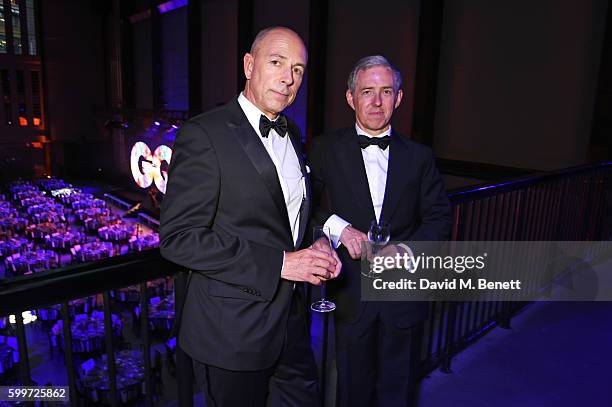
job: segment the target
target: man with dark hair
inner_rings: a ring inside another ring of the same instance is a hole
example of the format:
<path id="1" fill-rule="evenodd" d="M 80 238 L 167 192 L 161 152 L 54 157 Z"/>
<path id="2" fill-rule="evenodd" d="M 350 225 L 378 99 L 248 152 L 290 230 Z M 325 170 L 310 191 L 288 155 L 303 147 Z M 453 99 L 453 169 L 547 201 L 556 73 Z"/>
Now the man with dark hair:
<path id="1" fill-rule="evenodd" d="M 342 276 L 330 283 L 328 293 L 336 303 L 335 317 L 338 378 L 338 405 L 342 407 L 389 407 L 414 405 L 416 397 L 417 369 L 420 357 L 423 327 L 427 314 L 427 304 L 410 302 L 365 302 L 360 299 L 360 264 L 362 245 L 372 221 L 389 223 L 391 239 L 395 241 L 430 241 L 447 239 L 450 229 L 450 206 L 430 149 L 407 139 L 392 131 L 390 123 L 394 110 L 400 105 L 403 95 L 400 72 L 383 57 L 378 55 L 366 57 L 357 62 L 349 76 L 346 97 L 348 104 L 355 112 L 355 126 L 315 138 L 310 154 L 313 188 L 318 220 L 330 228 L 331 237 L 338 250 L 343 266 Z"/>
<path id="2" fill-rule="evenodd" d="M 307 282 L 317 285 L 339 275 L 340 263 L 335 253 L 311 248 L 296 251 L 305 235 L 310 203 L 310 190 L 301 154 L 300 133 L 296 126 L 280 114 L 294 100 L 303 78 L 307 55 L 302 39 L 294 31 L 281 27 L 272 27 L 258 34 L 249 53 L 244 55 L 245 88 L 238 98 L 186 122 L 177 135 L 169 170 L 167 194 L 162 204 L 160 235 L 160 249 L 164 257 L 191 270 L 178 338 L 179 345 L 193 360 L 196 381 L 204 391 L 207 406 L 265 406 L 267 401 L 274 406 L 314 406 L 319 404 L 316 368 L 308 340 L 304 312 L 296 282 Z"/>

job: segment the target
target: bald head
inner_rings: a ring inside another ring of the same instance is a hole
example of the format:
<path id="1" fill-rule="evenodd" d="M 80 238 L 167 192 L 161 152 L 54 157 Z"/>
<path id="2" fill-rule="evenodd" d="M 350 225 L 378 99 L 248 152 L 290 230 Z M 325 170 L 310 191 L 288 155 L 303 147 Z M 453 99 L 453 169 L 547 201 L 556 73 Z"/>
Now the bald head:
<path id="1" fill-rule="evenodd" d="M 300 36 L 294 31 L 286 27 L 278 26 L 269 27 L 259 31 L 252 43 L 250 51 L 251 55 L 255 55 L 259 49 L 266 38 L 271 34 L 281 34 L 290 37 L 292 37 L 299 41 L 305 49 L 306 48 Z"/>
<path id="2" fill-rule="evenodd" d="M 307 60 L 307 54 L 305 46 L 301 38 L 293 30 L 283 27 L 271 27 L 258 33 L 251 47 L 251 51 L 244 56 L 244 70 L 246 82 L 243 94 L 248 99 L 272 120 L 294 101 L 295 97 L 302 82 Z"/>

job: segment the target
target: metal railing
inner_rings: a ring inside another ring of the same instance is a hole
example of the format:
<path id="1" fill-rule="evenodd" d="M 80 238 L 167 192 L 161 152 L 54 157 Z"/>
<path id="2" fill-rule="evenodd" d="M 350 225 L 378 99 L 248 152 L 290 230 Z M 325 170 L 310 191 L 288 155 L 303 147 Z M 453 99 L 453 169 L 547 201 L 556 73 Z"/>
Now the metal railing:
<path id="1" fill-rule="evenodd" d="M 612 162 L 571 168 L 497 183 L 459 189 L 449 193 L 453 214 L 452 240 L 470 241 L 586 241 L 610 239 L 610 221 L 612 201 Z M 423 375 L 439 365 L 442 371 L 450 371 L 452 357 L 497 325 L 509 328 L 512 315 L 516 314 L 526 303 L 497 301 L 493 302 L 452 302 L 432 303 L 426 341 L 427 345 L 423 362 Z M 609 223 L 604 226 L 606 215 Z"/>
<path id="2" fill-rule="evenodd" d="M 453 210 L 452 240 L 592 240 L 609 238 L 610 231 L 603 226 L 606 218 L 609 223 L 612 182 L 612 162 L 569 169 L 491 185 L 486 185 L 454 191 L 449 194 Z M 79 264 L 43 273 L 0 281 L 0 317 L 11 314 L 20 315 L 24 311 L 61 303 L 61 319 L 70 321 L 68 300 L 102 293 L 104 313 L 105 341 L 110 387 L 108 400 L 111 405 L 118 405 L 116 373 L 113 356 L 115 348 L 111 315 L 112 291 L 135 283 L 140 286 L 141 326 L 145 375 L 144 403 L 151 406 L 154 402 L 147 315 L 148 298 L 146 286 L 147 281 L 176 275 L 182 269 L 161 259 L 158 249 L 104 260 L 95 263 Z M 452 357 L 496 325 L 509 326 L 511 318 L 524 304 L 498 301 L 494 302 L 443 302 L 430 304 L 430 318 L 426 324 L 425 349 L 422 356 L 422 372 L 426 373 L 439 366 L 442 370 L 450 371 Z M 189 359 L 177 348 L 177 371 L 179 404 L 185 406 L 192 405 L 192 373 Z M 19 355 L 18 382 L 31 383 L 27 338 L 22 319 L 16 317 L 15 326 Z M 63 323 L 64 357 L 71 396 L 71 405 L 78 405 L 77 385 L 71 341 L 70 323 Z M 180 273 L 174 286 L 177 305 L 184 296 L 184 273 Z"/>
<path id="3" fill-rule="evenodd" d="M 113 406 L 119 404 L 117 385 L 117 374 L 114 355 L 119 345 L 115 339 L 111 308 L 112 299 L 116 289 L 137 284 L 139 288 L 139 304 L 141 312 L 140 326 L 144 372 L 144 403 L 148 406 L 153 405 L 154 384 L 153 379 L 153 370 L 150 357 L 151 349 L 149 338 L 148 299 L 147 281 L 173 276 L 178 270 L 176 266 L 162 259 L 157 249 L 103 260 L 93 263 L 79 264 L 28 276 L 20 276 L 0 281 L 0 317 L 11 314 L 20 315 L 25 311 L 61 304 L 60 318 L 63 322 L 61 327 L 62 331 L 58 338 L 63 338 L 63 343 L 58 344 L 64 355 L 67 379 L 70 390 L 70 401 L 72 406 L 77 406 L 81 397 L 77 392 L 77 381 L 69 309 L 69 300 L 95 295 L 101 296 L 104 315 L 104 351 L 106 358 L 109 383 L 108 402 Z M 19 360 L 17 367 L 18 371 L 13 381 L 24 385 L 32 383 L 28 346 L 23 319 L 15 317 L 14 330 L 17 339 Z"/>

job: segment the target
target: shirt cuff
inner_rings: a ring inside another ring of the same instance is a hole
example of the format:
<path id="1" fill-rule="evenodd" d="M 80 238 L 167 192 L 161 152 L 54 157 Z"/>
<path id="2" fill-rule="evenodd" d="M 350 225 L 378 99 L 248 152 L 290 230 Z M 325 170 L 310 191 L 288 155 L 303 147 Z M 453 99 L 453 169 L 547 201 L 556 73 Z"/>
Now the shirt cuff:
<path id="1" fill-rule="evenodd" d="M 283 251 L 283 259 L 282 264 L 281 271 L 280 275 L 282 276 L 283 275 L 284 267 L 285 263 L 286 253 L 287 252 Z"/>
<path id="2" fill-rule="evenodd" d="M 330 233 L 329 237 L 332 243 L 334 248 L 338 248 L 340 244 L 340 236 L 342 232 L 346 227 L 351 225 L 351 224 L 335 214 L 330 216 L 327 220 L 324 225 L 325 227 L 329 227 Z"/>

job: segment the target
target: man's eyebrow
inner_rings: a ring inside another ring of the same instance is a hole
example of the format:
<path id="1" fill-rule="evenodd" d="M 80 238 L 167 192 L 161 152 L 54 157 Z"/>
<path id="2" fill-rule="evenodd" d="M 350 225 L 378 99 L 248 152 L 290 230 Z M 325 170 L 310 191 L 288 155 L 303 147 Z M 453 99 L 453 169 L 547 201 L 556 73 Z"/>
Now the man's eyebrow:
<path id="1" fill-rule="evenodd" d="M 375 86 L 365 86 L 367 87 L 359 88 L 357 89 L 359 90 L 370 90 L 375 88 Z M 389 86 L 383 86 L 380 88 L 385 89 L 393 89 L 395 88 L 391 85 Z"/>
<path id="2" fill-rule="evenodd" d="M 276 53 L 273 53 L 268 56 L 271 58 L 276 58 L 285 60 L 289 59 L 284 55 Z M 305 63 L 297 63 L 292 66 L 299 66 L 305 69 L 306 65 Z"/>

